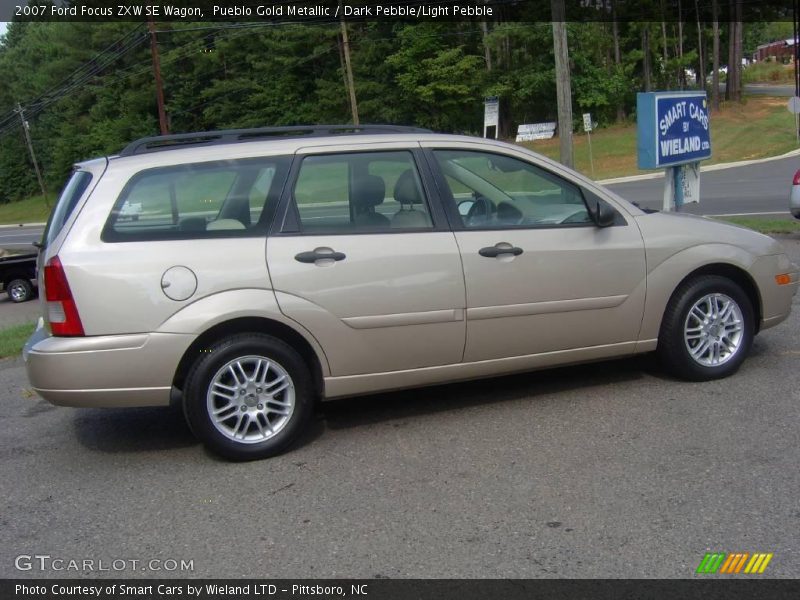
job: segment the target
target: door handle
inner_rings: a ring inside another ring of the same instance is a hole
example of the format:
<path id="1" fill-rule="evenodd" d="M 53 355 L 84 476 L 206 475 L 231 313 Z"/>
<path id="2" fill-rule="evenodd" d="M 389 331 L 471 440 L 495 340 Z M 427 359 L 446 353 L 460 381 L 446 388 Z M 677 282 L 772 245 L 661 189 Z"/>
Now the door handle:
<path id="1" fill-rule="evenodd" d="M 318 248 L 312 251 L 302 252 L 294 256 L 296 261 L 304 263 L 315 263 L 321 260 L 327 260 L 340 261 L 345 259 L 346 255 L 343 253 L 334 251 L 329 248 Z"/>
<path id="2" fill-rule="evenodd" d="M 523 253 L 523 249 L 518 247 L 512 246 L 504 241 L 493 246 L 486 247 L 479 249 L 479 254 L 484 257 L 495 258 L 501 255 L 505 255 L 510 254 L 517 257 Z"/>

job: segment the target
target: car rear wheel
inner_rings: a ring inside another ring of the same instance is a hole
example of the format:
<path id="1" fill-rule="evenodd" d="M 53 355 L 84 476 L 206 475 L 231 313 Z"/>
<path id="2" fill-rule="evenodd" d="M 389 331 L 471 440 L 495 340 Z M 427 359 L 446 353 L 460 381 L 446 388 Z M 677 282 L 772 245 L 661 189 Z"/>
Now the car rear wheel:
<path id="1" fill-rule="evenodd" d="M 666 368 L 679 377 L 690 380 L 703 381 L 725 377 L 735 372 L 745 359 L 751 347 L 754 333 L 754 315 L 751 301 L 739 286 L 727 278 L 709 275 L 687 281 L 675 291 L 666 310 L 662 324 L 658 347 L 659 353 Z"/>
<path id="2" fill-rule="evenodd" d="M 260 334 L 239 334 L 225 339 L 202 352 L 188 374 L 184 397 L 184 411 L 190 427 L 197 437 L 211 450 L 232 460 L 252 460 L 272 456 L 285 450 L 303 430 L 314 408 L 308 368 L 301 357 L 289 346 L 276 338 Z"/>
<path id="3" fill-rule="evenodd" d="M 19 278 L 21 279 L 15 279 L 9 282 L 6 287 L 7 293 L 11 300 L 16 303 L 25 302 L 33 297 L 33 288 L 31 284 L 28 280 Z"/>

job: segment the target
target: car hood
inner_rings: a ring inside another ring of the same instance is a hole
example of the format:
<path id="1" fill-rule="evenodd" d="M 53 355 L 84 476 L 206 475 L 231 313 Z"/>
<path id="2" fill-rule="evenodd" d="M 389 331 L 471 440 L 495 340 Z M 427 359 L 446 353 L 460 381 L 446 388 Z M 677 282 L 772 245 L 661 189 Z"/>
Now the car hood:
<path id="1" fill-rule="evenodd" d="M 710 218 L 682 213 L 671 213 L 657 212 L 634 217 L 642 233 L 645 245 L 649 249 L 661 248 L 671 250 L 676 253 L 684 249 L 703 244 L 725 244 L 735 246 L 744 250 L 754 256 L 765 256 L 785 253 L 780 244 L 772 238 L 744 227 Z"/>

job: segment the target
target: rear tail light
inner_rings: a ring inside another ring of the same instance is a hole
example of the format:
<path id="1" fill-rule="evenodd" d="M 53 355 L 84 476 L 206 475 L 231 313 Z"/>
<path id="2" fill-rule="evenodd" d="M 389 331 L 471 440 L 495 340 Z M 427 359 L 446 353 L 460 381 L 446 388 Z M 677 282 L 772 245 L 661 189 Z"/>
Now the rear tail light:
<path id="1" fill-rule="evenodd" d="M 795 174 L 793 180 L 793 185 L 800 185 L 800 170 L 797 170 Z"/>
<path id="2" fill-rule="evenodd" d="M 84 330 L 62 265 L 58 256 L 54 256 L 46 264 L 44 268 L 44 279 L 45 295 L 48 318 L 53 336 L 84 336 Z"/>

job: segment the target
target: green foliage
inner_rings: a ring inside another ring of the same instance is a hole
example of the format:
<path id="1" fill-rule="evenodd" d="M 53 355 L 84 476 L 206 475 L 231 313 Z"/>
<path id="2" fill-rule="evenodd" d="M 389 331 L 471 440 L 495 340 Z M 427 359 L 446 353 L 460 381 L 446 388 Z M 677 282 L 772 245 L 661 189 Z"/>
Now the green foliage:
<path id="1" fill-rule="evenodd" d="M 0 146 L 0 204 L 20 200 L 29 196 L 37 191 L 37 183 L 32 169 L 26 160 L 27 152 L 25 145 L 22 139 L 21 131 L 17 131 L 4 137 Z"/>
<path id="2" fill-rule="evenodd" d="M 778 62 L 763 62 L 750 65 L 743 70 L 742 78 L 745 83 L 792 83 L 794 80 L 794 70 L 792 65 L 784 65 Z"/>
<path id="3" fill-rule="evenodd" d="M 379 22 L 347 23 L 360 122 L 414 124 L 445 132 L 480 133 L 484 96 L 501 96 L 501 133 L 511 138 L 519 124 L 557 119 L 552 24 L 541 21 L 544 9 L 530 4 L 531 20 L 504 22 L 501 15 L 488 22 Z M 142 23 L 11 23 L 0 48 L 0 128 L 18 118 L 12 111 L 19 101 L 29 116 L 31 136 L 50 192 L 61 187 L 74 162 L 117 152 L 134 138 L 159 133 L 148 33 Z M 345 84 L 340 23 L 230 27 L 228 23 L 158 23 L 166 111 L 172 132 L 234 127 L 351 122 L 351 111 Z M 674 89 L 683 84 L 681 72 L 698 66 L 696 24 L 686 22 L 683 28 L 683 56 L 678 58 L 678 29 L 676 22 L 619 23 L 616 40 L 621 55 L 616 61 L 614 32 L 609 22 L 587 20 L 567 24 L 575 118 L 588 111 L 603 127 L 634 111 L 636 92 L 642 90 L 645 58 L 650 62 L 652 89 Z M 0 203 L 15 201 L 39 192 L 20 127 L 0 137 Z M 785 24 L 746 23 L 746 48 L 786 34 Z M 51 95 L 73 71 L 88 64 L 89 75 L 68 91 Z M 115 58 L 107 65 L 88 63 L 102 51 Z M 727 52 L 726 27 L 722 27 L 721 54 Z M 702 35 L 710 48 L 710 25 L 705 24 Z M 643 48 L 643 31 L 649 36 L 649 47 Z M 51 93 L 44 109 L 38 102 Z M 661 3 L 652 1 L 654 15 Z"/>
<path id="4" fill-rule="evenodd" d="M 395 69 L 395 79 L 400 96 L 398 100 L 404 105 L 414 105 L 416 121 L 420 125 L 443 131 L 473 131 L 482 106 L 480 90 L 482 58 L 469 52 L 463 45 L 455 45 L 442 35 L 451 24 L 444 25 L 425 23 L 423 27 L 410 25 L 403 27 L 398 34 L 400 48 L 385 61 Z"/>

